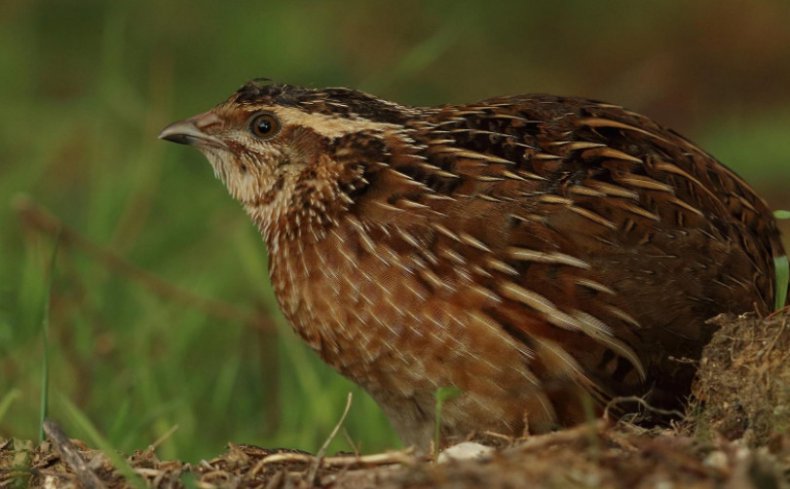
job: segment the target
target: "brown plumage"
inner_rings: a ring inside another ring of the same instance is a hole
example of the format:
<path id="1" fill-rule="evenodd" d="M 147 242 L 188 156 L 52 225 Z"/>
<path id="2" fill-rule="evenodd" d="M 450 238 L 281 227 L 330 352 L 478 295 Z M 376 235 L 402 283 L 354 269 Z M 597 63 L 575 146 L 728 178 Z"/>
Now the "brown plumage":
<path id="1" fill-rule="evenodd" d="M 434 393 L 441 387 L 456 386 L 462 393 L 444 406 L 441 431 L 446 439 L 488 430 L 515 435 L 581 422 L 613 396 L 638 395 L 659 406 L 676 407 L 688 392 L 695 360 L 713 332 L 704 321 L 721 312 L 771 311 L 775 290 L 773 257 L 783 255 L 776 224 L 765 203 L 737 175 L 684 138 L 645 117 L 613 105 L 583 99 L 540 95 L 503 97 L 461 106 L 405 107 L 347 88 L 311 89 L 253 81 L 208 112 L 167 127 L 160 137 L 197 146 L 261 231 L 270 253 L 270 274 L 278 300 L 289 323 L 325 361 L 365 388 L 378 401 L 406 442 L 427 446 L 433 429 Z"/>

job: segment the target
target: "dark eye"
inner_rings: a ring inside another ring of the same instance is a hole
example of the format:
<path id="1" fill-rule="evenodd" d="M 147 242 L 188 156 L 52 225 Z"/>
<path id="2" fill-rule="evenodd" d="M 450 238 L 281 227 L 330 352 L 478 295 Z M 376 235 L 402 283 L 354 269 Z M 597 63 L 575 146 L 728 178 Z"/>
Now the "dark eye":
<path id="1" fill-rule="evenodd" d="M 269 113 L 260 113 L 253 116 L 250 121 L 250 129 L 254 135 L 260 138 L 269 138 L 276 134 L 280 128 L 279 120 L 273 115 Z"/>

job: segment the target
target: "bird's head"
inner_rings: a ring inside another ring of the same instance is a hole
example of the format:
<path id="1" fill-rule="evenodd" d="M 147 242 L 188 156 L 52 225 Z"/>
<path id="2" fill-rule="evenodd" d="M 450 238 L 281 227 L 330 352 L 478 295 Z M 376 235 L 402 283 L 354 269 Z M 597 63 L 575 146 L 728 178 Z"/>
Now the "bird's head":
<path id="1" fill-rule="evenodd" d="M 365 175 L 371 171 L 370 162 L 380 160 L 380 153 L 386 152 L 382 135 L 400 129 L 407 109 L 360 92 L 343 88 L 309 89 L 254 80 L 244 85 L 227 100 L 206 112 L 163 128 L 159 138 L 196 147 L 208 158 L 216 174 L 225 184 L 232 196 L 242 203 L 268 240 L 274 234 L 302 233 L 304 224 L 327 226 L 353 203 L 353 196 L 369 184 Z"/>

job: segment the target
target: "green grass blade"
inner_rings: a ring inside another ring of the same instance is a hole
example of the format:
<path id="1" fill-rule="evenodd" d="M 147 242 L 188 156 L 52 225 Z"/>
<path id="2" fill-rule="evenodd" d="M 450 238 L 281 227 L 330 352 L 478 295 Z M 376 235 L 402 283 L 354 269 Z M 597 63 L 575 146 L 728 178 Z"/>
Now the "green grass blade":
<path id="1" fill-rule="evenodd" d="M 46 286 L 41 324 L 42 338 L 42 368 L 41 391 L 39 426 L 39 441 L 43 442 L 45 438 L 44 427 L 43 425 L 48 413 L 49 375 L 49 362 L 48 345 L 50 314 L 50 304 L 56 264 L 57 255 L 60 241 L 60 233 L 55 240 L 49 264 L 48 276 Z"/>
<path id="2" fill-rule="evenodd" d="M 775 310 L 782 309 L 786 304 L 788 285 L 790 281 L 790 266 L 787 255 L 774 258 L 776 282 Z M 790 210 L 776 210 L 774 213 L 775 218 L 781 220 L 790 220 Z"/>
<path id="3" fill-rule="evenodd" d="M 199 489 L 198 482 L 198 476 L 193 472 L 184 472 L 180 475 L 179 479 L 182 483 L 186 489 Z"/>
<path id="4" fill-rule="evenodd" d="M 64 405 L 73 422 L 87 435 L 88 439 L 104 453 L 113 465 L 125 478 L 128 483 L 136 489 L 147 489 L 147 485 L 143 479 L 137 474 L 128 462 L 99 432 L 83 412 L 78 409 L 68 398 L 63 397 Z"/>
<path id="5" fill-rule="evenodd" d="M 14 388 L 3 397 L 0 401 L 0 423 L 7 413 L 13 403 L 21 396 L 21 392 L 19 388 Z"/>
<path id="6" fill-rule="evenodd" d="M 788 290 L 788 283 L 790 280 L 790 264 L 787 255 L 774 258 L 776 281 L 775 311 L 781 309 L 785 306 Z"/>
<path id="7" fill-rule="evenodd" d="M 443 406 L 445 402 L 454 398 L 460 395 L 462 391 L 458 388 L 454 386 L 438 388 L 435 394 L 435 418 L 434 441 L 434 445 L 435 455 L 438 454 L 440 443 L 440 431 L 442 412 Z"/>

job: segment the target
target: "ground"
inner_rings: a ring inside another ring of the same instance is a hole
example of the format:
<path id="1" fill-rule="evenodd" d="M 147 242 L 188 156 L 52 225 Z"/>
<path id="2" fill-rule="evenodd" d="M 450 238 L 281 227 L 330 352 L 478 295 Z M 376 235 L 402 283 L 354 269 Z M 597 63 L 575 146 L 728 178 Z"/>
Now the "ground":
<path id="1" fill-rule="evenodd" d="M 432 457 L 418 456 L 409 451 L 367 455 L 339 454 L 332 456 L 316 456 L 300 452 L 230 444 L 227 451 L 213 459 L 194 464 L 158 460 L 154 448 L 136 453 L 126 459 L 134 472 L 124 471 L 123 464 L 77 440 L 69 440 L 55 424 L 47 424 L 48 440 L 38 446 L 18 440 L 0 440 L 0 488 L 43 487 L 47 489 L 66 487 L 110 488 L 140 487 L 183 488 L 245 487 L 280 488 L 326 487 L 341 488 L 426 488 L 430 487 L 489 488 L 546 487 L 635 488 L 790 488 L 790 310 L 765 318 L 745 317 L 716 317 L 710 323 L 720 328 L 704 352 L 686 415 L 666 427 L 646 429 L 622 420 L 597 419 L 588 424 L 550 434 L 513 440 L 491 436 L 497 449 L 477 459 L 435 462 Z"/>

